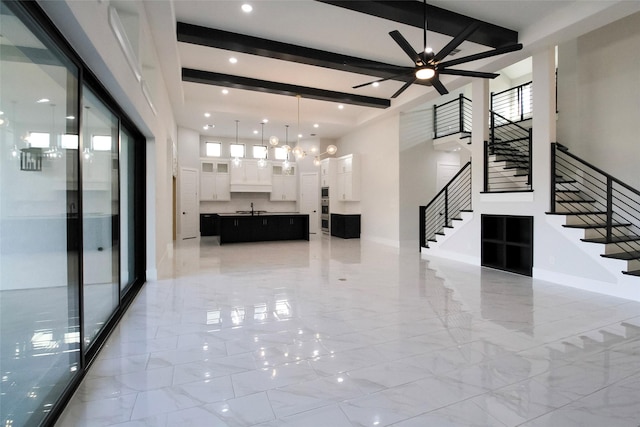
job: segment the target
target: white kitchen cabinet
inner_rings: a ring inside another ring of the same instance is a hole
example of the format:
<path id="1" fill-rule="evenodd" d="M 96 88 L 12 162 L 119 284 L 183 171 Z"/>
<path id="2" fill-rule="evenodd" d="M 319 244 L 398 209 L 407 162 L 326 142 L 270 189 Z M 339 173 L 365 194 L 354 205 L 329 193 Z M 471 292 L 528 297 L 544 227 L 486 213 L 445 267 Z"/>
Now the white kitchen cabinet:
<path id="1" fill-rule="evenodd" d="M 355 155 L 351 154 L 338 158 L 337 163 L 337 198 L 341 201 L 360 201 L 360 163 L 359 158 Z"/>
<path id="2" fill-rule="evenodd" d="M 231 165 L 230 182 L 230 188 L 231 192 L 271 192 L 272 184 L 271 163 L 267 162 L 267 167 L 261 168 L 258 165 L 258 161 L 253 159 L 242 159 L 239 166 Z"/>
<path id="3" fill-rule="evenodd" d="M 201 160 L 200 175 L 200 201 L 230 201 L 230 179 L 229 170 L 230 166 L 228 161 L 206 160 Z"/>
<path id="4" fill-rule="evenodd" d="M 272 189 L 270 197 L 270 201 L 296 201 L 297 199 L 298 188 L 297 183 L 296 165 L 292 163 L 289 173 L 285 173 L 281 164 L 272 164 Z"/>
<path id="5" fill-rule="evenodd" d="M 320 167 L 320 171 L 321 187 L 332 187 L 332 178 L 335 173 L 335 165 L 336 159 L 328 158 L 321 161 Z"/>

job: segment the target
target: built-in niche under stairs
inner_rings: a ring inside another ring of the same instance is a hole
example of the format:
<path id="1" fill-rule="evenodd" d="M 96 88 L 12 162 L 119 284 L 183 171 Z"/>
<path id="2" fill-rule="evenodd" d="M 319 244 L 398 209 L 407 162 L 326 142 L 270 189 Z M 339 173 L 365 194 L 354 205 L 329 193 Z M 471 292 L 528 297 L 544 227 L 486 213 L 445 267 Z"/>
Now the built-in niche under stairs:
<path id="1" fill-rule="evenodd" d="M 640 192 L 574 155 L 565 147 L 559 144 L 552 144 L 552 209 L 548 214 L 565 216 L 564 228 L 585 230 L 581 241 L 590 244 L 603 245 L 601 257 L 626 262 L 626 268 L 621 272 L 627 275 L 640 277 Z"/>

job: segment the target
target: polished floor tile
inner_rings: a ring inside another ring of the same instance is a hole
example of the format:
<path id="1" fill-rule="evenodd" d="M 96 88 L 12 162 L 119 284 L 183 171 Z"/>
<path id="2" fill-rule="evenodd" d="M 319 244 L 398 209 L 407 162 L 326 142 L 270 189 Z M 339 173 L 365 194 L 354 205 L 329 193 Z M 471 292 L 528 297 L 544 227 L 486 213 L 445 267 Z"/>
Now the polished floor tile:
<path id="1" fill-rule="evenodd" d="M 400 250 L 360 240 L 345 240 L 313 235 L 310 242 L 279 242 L 219 246 L 214 237 L 177 243 L 173 260 L 162 266 L 168 278 L 146 284 L 114 331 L 56 425 L 60 427 L 110 426 L 129 427 L 207 426 L 258 427 L 425 426 L 640 426 L 640 304 L 503 272 L 437 259 L 423 260 L 414 248 Z"/>

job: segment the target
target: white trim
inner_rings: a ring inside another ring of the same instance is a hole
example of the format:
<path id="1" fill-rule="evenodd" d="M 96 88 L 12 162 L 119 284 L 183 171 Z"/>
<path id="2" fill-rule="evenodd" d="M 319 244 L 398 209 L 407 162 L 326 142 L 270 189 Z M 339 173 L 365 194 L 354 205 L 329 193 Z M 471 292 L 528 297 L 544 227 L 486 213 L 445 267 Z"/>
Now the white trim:
<path id="1" fill-rule="evenodd" d="M 533 278 L 588 291 L 636 301 L 640 301 L 640 288 L 638 284 L 637 278 L 622 275 L 617 282 L 606 282 L 589 279 L 547 270 L 538 269 L 533 267 Z"/>

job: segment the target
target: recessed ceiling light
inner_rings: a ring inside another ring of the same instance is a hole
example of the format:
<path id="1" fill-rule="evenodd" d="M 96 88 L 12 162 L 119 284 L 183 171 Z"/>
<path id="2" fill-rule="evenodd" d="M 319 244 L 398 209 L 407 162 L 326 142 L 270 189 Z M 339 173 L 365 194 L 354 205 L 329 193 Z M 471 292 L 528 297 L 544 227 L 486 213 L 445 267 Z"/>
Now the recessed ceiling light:
<path id="1" fill-rule="evenodd" d="M 233 57 L 231 57 L 230 59 L 229 57 L 229 62 L 233 64 L 237 63 L 238 62 L 237 58 Z"/>
<path id="2" fill-rule="evenodd" d="M 377 87 L 379 86 L 379 82 L 373 82 L 372 85 L 373 87 Z"/>
<path id="3" fill-rule="evenodd" d="M 258 134 L 258 130 L 254 130 L 253 133 L 254 134 Z"/>
<path id="4" fill-rule="evenodd" d="M 338 109 L 344 109 L 344 105 L 340 104 L 339 106 L 338 104 Z"/>
<path id="5" fill-rule="evenodd" d="M 298 134 L 298 138 L 302 138 L 304 136 L 302 134 Z"/>
<path id="6" fill-rule="evenodd" d="M 228 89 L 224 89 L 220 92 L 225 95 L 229 93 L 229 90 Z"/>
<path id="7" fill-rule="evenodd" d="M 242 11 L 246 13 L 250 13 L 253 9 L 253 7 L 249 4 L 243 4 L 241 7 Z"/>
<path id="8" fill-rule="evenodd" d="M 319 123 L 318 125 L 317 123 L 312 126 L 315 128 L 319 128 Z"/>
<path id="9" fill-rule="evenodd" d="M 75 116 L 71 115 L 65 117 L 67 118 L 65 119 L 70 120 L 74 120 L 75 118 Z"/>
<path id="10" fill-rule="evenodd" d="M 205 130 L 211 129 L 215 127 L 215 125 L 211 124 L 206 124 L 208 125 L 204 125 L 203 128 Z"/>
<path id="11" fill-rule="evenodd" d="M 205 114 L 204 112 L 204 117 L 208 118 L 212 115 L 210 113 L 206 112 Z"/>
<path id="12" fill-rule="evenodd" d="M 50 102 L 50 100 L 46 98 L 42 98 L 38 100 L 37 103 L 45 103 Z"/>
<path id="13" fill-rule="evenodd" d="M 264 123 L 268 123 L 269 120 L 266 118 L 265 118 L 261 121 Z"/>

